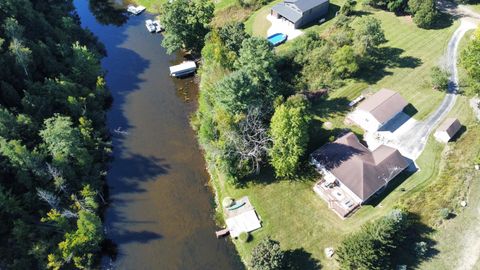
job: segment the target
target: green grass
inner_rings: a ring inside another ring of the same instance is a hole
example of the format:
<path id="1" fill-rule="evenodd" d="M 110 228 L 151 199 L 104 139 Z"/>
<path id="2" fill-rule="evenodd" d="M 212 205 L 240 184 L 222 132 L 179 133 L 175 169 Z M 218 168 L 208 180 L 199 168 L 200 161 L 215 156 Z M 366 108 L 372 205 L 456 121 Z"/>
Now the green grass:
<path id="1" fill-rule="evenodd" d="M 325 257 L 323 252 L 326 247 L 337 247 L 345 235 L 358 229 L 361 224 L 384 215 L 401 202 L 419 197 L 426 197 L 427 201 L 434 199 L 437 194 L 425 194 L 425 190 L 440 179 L 442 164 L 446 162 L 442 156 L 443 146 L 430 137 L 424 152 L 416 162 L 422 169 L 411 176 L 404 174 L 396 180 L 398 186 L 386 194 L 378 205 L 366 205 L 351 217 L 341 221 L 311 189 L 315 179 L 306 180 L 274 181 L 272 172 L 265 172 L 249 181 L 246 187 L 235 188 L 215 177 L 213 183 L 220 199 L 224 196 L 240 197 L 248 194 L 263 222 L 263 228 L 252 234 L 252 241 L 248 243 L 234 241 L 241 256 L 245 261 L 249 260 L 251 250 L 259 240 L 268 235 L 279 241 L 284 249 L 303 248 L 321 263 L 323 269 L 337 269 L 336 261 Z M 327 100 L 317 104 L 314 109 L 314 118 L 320 124 L 326 121 L 331 121 L 335 129 L 344 128 L 345 104 L 366 90 L 375 91 L 384 87 L 400 92 L 418 111 L 413 117 L 422 120 L 441 103 L 444 93 L 432 90 L 429 84 L 430 69 L 440 62 L 450 38 L 458 24 L 442 29 L 432 30 L 419 29 L 407 18 L 395 16 L 391 13 L 376 11 L 371 14 L 381 20 L 388 42 L 385 46 L 389 51 L 392 65 L 373 74 L 364 74 L 365 80 L 353 80 L 344 87 L 333 91 Z M 270 24 L 264 18 L 270 10 L 269 6 L 258 10 L 247 22 L 247 29 L 255 35 L 264 36 Z M 324 143 L 333 132 L 317 128 L 318 133 L 315 138 L 317 144 Z M 451 114 L 463 118 L 468 114 L 464 105 L 459 102 Z M 455 144 L 466 151 L 470 151 L 467 140 L 460 140 Z M 331 21 L 323 25 L 311 27 L 308 31 L 323 31 Z M 289 50 L 289 43 L 278 48 L 280 53 Z M 456 193 L 448 192 L 445 197 Z M 361 133 L 359 129 L 353 128 L 357 133 Z"/>

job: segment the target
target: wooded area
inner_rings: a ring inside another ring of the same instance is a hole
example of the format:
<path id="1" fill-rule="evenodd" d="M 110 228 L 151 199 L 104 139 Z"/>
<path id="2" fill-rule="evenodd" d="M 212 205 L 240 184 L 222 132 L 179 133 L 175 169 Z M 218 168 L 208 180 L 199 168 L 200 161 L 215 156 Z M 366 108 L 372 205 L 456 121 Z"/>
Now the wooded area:
<path id="1" fill-rule="evenodd" d="M 98 259 L 103 233 L 99 207 L 103 202 L 104 179 L 110 148 L 110 144 L 105 119 L 105 113 L 111 101 L 101 70 L 100 59 L 106 52 L 91 32 L 82 29 L 72 1 L 14 0 L 0 1 L 0 164 L 0 269 L 69 269 L 73 268 L 90 269 Z"/>

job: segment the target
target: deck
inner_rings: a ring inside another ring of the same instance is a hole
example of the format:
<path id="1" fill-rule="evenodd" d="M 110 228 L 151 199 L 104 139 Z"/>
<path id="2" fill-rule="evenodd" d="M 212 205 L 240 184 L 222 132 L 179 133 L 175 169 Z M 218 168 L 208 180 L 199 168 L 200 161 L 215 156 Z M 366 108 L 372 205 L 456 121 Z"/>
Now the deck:
<path id="1" fill-rule="evenodd" d="M 359 208 L 361 204 L 357 203 L 355 199 L 349 196 L 347 192 L 344 191 L 342 187 L 336 185 L 332 187 L 325 187 L 326 180 L 322 178 L 322 180 L 318 181 L 314 186 L 314 190 L 320 197 L 326 201 L 330 209 L 332 209 L 337 215 L 343 219 L 350 215 L 355 210 Z"/>

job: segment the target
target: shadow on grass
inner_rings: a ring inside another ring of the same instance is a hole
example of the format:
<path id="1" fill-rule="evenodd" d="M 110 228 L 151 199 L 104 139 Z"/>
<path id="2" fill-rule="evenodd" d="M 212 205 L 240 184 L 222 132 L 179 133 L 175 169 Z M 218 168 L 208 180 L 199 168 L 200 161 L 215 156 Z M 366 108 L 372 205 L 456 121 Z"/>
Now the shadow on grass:
<path id="1" fill-rule="evenodd" d="M 449 27 L 453 25 L 454 21 L 457 19 L 455 15 L 455 17 L 450 14 L 444 12 L 440 12 L 438 16 L 433 24 L 429 29 L 444 29 Z"/>
<path id="2" fill-rule="evenodd" d="M 312 257 L 312 254 L 306 251 L 302 248 L 291 250 L 286 250 L 285 255 L 286 264 L 285 269 L 292 270 L 314 270 L 321 269 L 320 262 L 316 259 Z"/>
<path id="3" fill-rule="evenodd" d="M 415 57 L 407 56 L 400 56 L 404 51 L 403 49 L 391 47 L 380 47 L 376 52 L 372 53 L 372 58 L 368 65 L 357 74 L 357 77 L 367 83 L 372 84 L 377 82 L 385 76 L 393 74 L 391 71 L 385 70 L 388 68 L 408 68 L 412 69 L 417 67 L 421 65 L 422 63 L 421 59 Z"/>
<path id="4" fill-rule="evenodd" d="M 408 269 L 417 269 L 421 262 L 429 260 L 438 255 L 439 251 L 435 247 L 437 242 L 429 236 L 435 232 L 435 229 L 421 222 L 420 218 L 417 214 L 409 212 L 409 220 L 412 224 L 405 233 L 405 240 L 392 255 L 392 265 L 409 265 Z M 425 248 L 422 252 L 416 246 L 422 242 L 426 243 Z"/>

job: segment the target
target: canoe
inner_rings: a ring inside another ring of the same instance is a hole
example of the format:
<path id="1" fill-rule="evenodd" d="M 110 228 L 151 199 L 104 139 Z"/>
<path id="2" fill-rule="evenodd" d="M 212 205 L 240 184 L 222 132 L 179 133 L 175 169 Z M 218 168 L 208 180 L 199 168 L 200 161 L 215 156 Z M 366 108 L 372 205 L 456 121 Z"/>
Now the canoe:
<path id="1" fill-rule="evenodd" d="M 268 37 L 267 38 L 268 42 L 274 46 L 277 46 L 283 43 L 287 40 L 288 36 L 282 33 L 277 33 L 272 35 Z"/>

